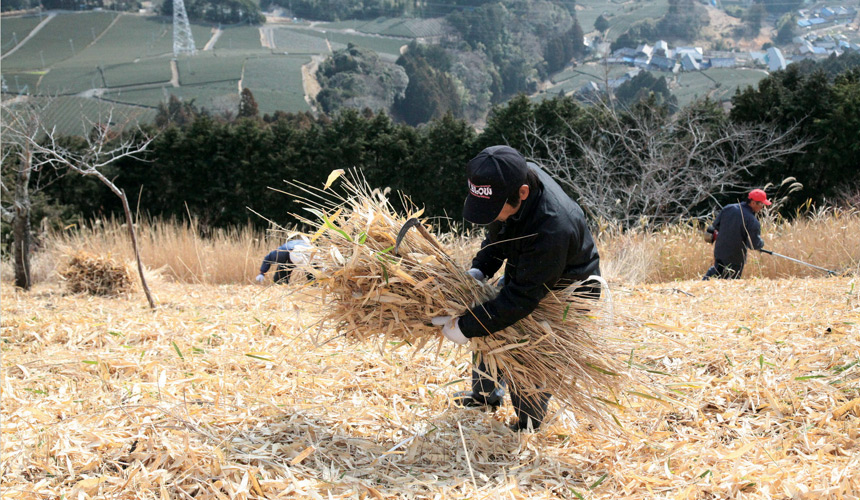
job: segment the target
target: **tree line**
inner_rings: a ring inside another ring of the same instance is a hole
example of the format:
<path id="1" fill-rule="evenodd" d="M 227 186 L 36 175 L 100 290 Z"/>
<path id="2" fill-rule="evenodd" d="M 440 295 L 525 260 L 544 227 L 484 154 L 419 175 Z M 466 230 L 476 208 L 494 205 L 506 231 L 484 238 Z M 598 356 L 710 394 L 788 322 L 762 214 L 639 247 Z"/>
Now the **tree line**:
<path id="1" fill-rule="evenodd" d="M 257 3 L 251 0 L 188 0 L 184 2 L 189 21 L 204 21 L 213 23 L 236 24 L 244 23 L 251 24 L 261 24 L 265 22 L 265 17 L 262 13 Z M 160 11 L 161 15 L 168 16 L 173 16 L 173 0 L 166 0 L 161 4 Z"/>

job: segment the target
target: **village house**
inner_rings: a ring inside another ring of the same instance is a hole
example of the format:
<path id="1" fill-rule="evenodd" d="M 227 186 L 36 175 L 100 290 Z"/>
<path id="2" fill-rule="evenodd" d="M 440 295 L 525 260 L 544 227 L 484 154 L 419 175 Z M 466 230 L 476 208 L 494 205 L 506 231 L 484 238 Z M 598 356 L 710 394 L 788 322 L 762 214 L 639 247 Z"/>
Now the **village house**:
<path id="1" fill-rule="evenodd" d="M 773 47 L 769 47 L 766 53 L 766 58 L 769 71 L 773 72 L 785 69 L 787 64 L 785 58 L 779 48 Z"/>

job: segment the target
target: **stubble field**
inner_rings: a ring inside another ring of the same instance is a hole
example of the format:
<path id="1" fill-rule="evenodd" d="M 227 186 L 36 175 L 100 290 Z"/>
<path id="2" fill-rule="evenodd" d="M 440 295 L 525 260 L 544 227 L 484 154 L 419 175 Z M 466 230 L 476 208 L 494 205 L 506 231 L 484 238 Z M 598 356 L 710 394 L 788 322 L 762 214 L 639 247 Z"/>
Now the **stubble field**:
<path id="1" fill-rule="evenodd" d="M 576 415 L 551 408 L 552 421 L 537 433 L 517 435 L 505 428 L 513 413 L 508 404 L 495 414 L 452 407 L 449 395 L 464 388 L 469 371 L 469 354 L 446 342 L 415 353 L 408 345 L 349 344 L 332 329 L 316 327 L 313 289 L 235 285 L 197 285 L 152 281 L 159 308 L 150 312 L 141 293 L 112 299 L 66 294 L 58 284 L 42 283 L 27 295 L 2 284 L 2 489 L 4 498 L 531 498 L 856 498 L 860 489 L 860 302 L 855 277 L 775 280 L 755 278 L 732 282 L 683 281 L 644 285 L 615 284 L 612 295 L 618 317 L 618 336 L 630 346 L 630 361 L 648 368 L 652 383 L 675 400 L 622 398 L 614 411 L 624 429 L 606 433 L 577 422 Z"/>

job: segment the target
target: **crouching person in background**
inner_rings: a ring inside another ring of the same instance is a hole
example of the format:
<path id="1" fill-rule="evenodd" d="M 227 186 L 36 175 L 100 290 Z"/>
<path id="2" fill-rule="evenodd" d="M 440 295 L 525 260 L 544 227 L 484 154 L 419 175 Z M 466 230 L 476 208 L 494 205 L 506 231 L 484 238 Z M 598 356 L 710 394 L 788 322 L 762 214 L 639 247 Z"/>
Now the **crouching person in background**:
<path id="1" fill-rule="evenodd" d="M 262 284 L 265 279 L 265 274 L 269 271 L 272 266 L 275 266 L 275 272 L 273 278 L 274 283 L 281 284 L 289 283 L 291 273 L 297 265 L 305 265 L 309 263 L 311 247 L 304 239 L 296 238 L 288 241 L 266 255 L 263 260 L 256 281 Z"/>

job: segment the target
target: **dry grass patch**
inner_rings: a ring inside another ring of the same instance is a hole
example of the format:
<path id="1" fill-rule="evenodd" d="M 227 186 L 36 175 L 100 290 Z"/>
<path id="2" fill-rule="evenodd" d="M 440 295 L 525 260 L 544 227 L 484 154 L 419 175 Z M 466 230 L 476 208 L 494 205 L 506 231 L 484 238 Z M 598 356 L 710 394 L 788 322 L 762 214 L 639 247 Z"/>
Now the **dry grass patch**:
<path id="1" fill-rule="evenodd" d="M 213 284 L 238 283 L 250 283 L 257 273 L 263 257 L 271 250 L 282 244 L 280 233 L 268 235 L 249 226 L 212 230 L 207 237 L 200 236 L 203 230 L 195 220 L 179 222 L 173 221 L 143 220 L 137 226 L 137 236 L 141 259 L 145 267 L 168 280 L 190 283 Z M 55 256 L 83 251 L 97 255 L 110 255 L 125 261 L 135 260 L 124 222 L 114 219 L 98 221 L 92 225 L 49 235 L 47 247 Z"/>
<path id="2" fill-rule="evenodd" d="M 284 242 L 287 235 L 280 231 L 265 233 L 247 227 L 215 231 L 206 238 L 200 236 L 201 229 L 195 222 L 146 221 L 137 226 L 143 266 L 166 279 L 181 282 L 210 284 L 251 283 L 264 255 Z M 625 232 L 604 228 L 596 234 L 603 275 L 612 281 L 626 283 L 650 283 L 701 278 L 713 260 L 713 247 L 703 242 L 701 235 L 702 225 L 681 224 L 657 230 L 633 230 Z M 827 208 L 814 211 L 790 221 L 769 217 L 764 220 L 762 233 L 768 249 L 826 268 L 855 275 L 860 271 L 860 210 Z M 45 250 L 33 254 L 32 280 L 37 283 L 56 279 L 56 265 L 64 255 L 82 251 L 98 255 L 111 255 L 118 260 L 129 261 L 134 259 L 125 227 L 117 221 L 99 221 L 94 226 L 47 236 Z M 745 277 L 781 278 L 794 276 L 805 277 L 821 277 L 822 272 L 777 257 L 751 252 L 744 273 Z M 440 238 L 456 260 L 466 265 L 479 248 L 480 235 L 470 234 L 464 239 L 449 233 Z M 6 281 L 14 275 L 11 261 L 4 259 L 0 273 Z"/>
<path id="3" fill-rule="evenodd" d="M 67 289 L 73 293 L 86 293 L 96 295 L 113 296 L 130 292 L 135 288 L 128 265 L 118 262 L 109 256 L 97 256 L 81 251 L 68 257 L 59 273 Z"/>
<path id="4" fill-rule="evenodd" d="M 702 232 L 707 224 L 677 224 L 656 230 L 633 230 L 622 232 L 611 229 L 600 232 L 597 243 L 601 254 L 601 266 L 607 279 L 627 283 L 654 283 L 701 278 L 713 261 L 713 246 L 702 241 Z M 857 275 L 860 270 L 860 210 L 822 209 L 790 221 L 774 217 L 766 217 L 762 222 L 762 235 L 766 249 L 847 275 Z M 744 277 L 775 278 L 798 277 L 823 277 L 824 272 L 774 256 L 750 251 L 744 271 Z"/>
<path id="5" fill-rule="evenodd" d="M 460 350 L 419 351 L 391 342 L 348 344 L 331 331 L 328 343 L 314 347 L 304 329 L 321 314 L 296 298 L 291 288 L 163 284 L 156 290 L 160 307 L 152 312 L 136 297 L 67 296 L 57 286 L 39 285 L 28 295 L 2 285 L 2 487 L 4 498 L 258 498 L 598 498 L 602 499 L 751 498 L 856 499 L 860 486 L 860 419 L 847 403 L 860 399 L 860 302 L 855 281 L 843 278 L 690 282 L 615 289 L 616 303 L 642 322 L 618 328 L 618 334 L 637 346 L 630 361 L 648 367 L 657 381 L 674 389 L 681 403 L 669 405 L 630 395 L 619 418 L 627 432 L 610 436 L 576 424 L 571 415 L 555 412 L 546 428 L 535 434 L 516 435 L 503 425 L 513 417 L 509 404 L 495 414 L 452 407 L 449 394 L 464 387 L 470 364 Z"/>

